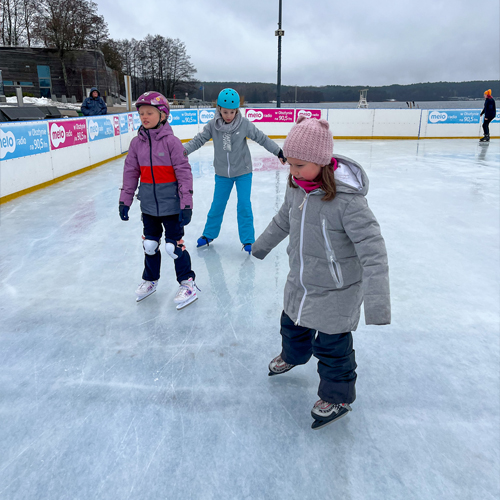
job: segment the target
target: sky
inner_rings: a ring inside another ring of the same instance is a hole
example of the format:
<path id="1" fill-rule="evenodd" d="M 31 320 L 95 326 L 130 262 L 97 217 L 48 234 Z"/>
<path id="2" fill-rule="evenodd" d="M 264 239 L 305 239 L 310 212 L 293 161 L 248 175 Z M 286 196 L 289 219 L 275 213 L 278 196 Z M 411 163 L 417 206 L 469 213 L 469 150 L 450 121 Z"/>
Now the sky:
<path id="1" fill-rule="evenodd" d="M 344 0 L 282 0 L 282 27 L 286 34 L 282 39 L 281 75 L 282 85 L 358 85 L 375 86 L 445 81 L 500 80 L 500 0 L 377 0 L 357 0 L 351 3 Z M 138 4 L 136 0 L 98 0 L 99 12 L 107 21 L 111 38 L 117 39 L 142 39 L 149 34 L 181 39 L 197 71 L 195 76 L 199 81 L 277 82 L 278 38 L 274 35 L 278 26 L 279 0 L 210 0 L 190 0 L 183 2 L 168 0 L 143 0 Z"/>

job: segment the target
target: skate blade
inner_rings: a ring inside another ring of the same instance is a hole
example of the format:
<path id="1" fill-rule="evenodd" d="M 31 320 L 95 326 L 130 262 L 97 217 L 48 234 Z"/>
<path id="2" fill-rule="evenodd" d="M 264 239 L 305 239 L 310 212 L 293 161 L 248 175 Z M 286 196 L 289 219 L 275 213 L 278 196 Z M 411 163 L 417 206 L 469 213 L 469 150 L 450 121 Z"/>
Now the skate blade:
<path id="1" fill-rule="evenodd" d="M 138 297 L 137 295 L 136 299 L 136 303 L 138 303 L 149 297 L 154 293 L 157 291 L 155 290 L 149 294 L 142 297 Z"/>
<path id="2" fill-rule="evenodd" d="M 316 420 L 316 418 L 310 427 L 314 430 L 318 430 L 332 423 L 337 421 L 346 416 L 349 412 L 348 411 L 330 420 Z"/>
<path id="3" fill-rule="evenodd" d="M 479 142 L 480 147 L 481 146 L 485 146 L 489 145 L 489 140 L 488 142 L 484 141 L 483 142 Z"/>
<path id="4" fill-rule="evenodd" d="M 175 309 L 180 310 L 184 308 L 197 300 L 198 298 L 199 297 L 195 296 L 182 303 L 177 305 Z"/>

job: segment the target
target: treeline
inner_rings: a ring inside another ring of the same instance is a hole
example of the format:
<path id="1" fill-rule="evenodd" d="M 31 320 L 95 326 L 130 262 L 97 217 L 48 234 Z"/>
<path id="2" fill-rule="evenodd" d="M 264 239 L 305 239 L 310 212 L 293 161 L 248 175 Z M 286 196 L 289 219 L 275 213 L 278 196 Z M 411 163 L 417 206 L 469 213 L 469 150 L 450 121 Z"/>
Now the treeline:
<path id="1" fill-rule="evenodd" d="M 103 48 L 106 64 L 120 73 L 120 81 L 124 81 L 122 75 L 131 75 L 133 97 L 136 98 L 145 91 L 155 89 L 170 98 L 177 93 L 184 98 L 185 92 L 192 94 L 199 85 L 194 76 L 196 69 L 190 61 L 190 57 L 186 51 L 185 44 L 178 39 L 174 39 L 157 35 L 148 35 L 142 40 L 109 40 Z"/>
<path id="2" fill-rule="evenodd" d="M 309 86 L 281 86 L 281 103 L 293 103 L 297 96 L 297 102 L 305 103 L 324 102 L 357 102 L 359 98 L 359 90 L 368 89 L 367 97 L 368 101 L 377 102 L 394 99 L 398 101 L 431 101 L 450 100 L 464 98 L 482 98 L 485 89 L 492 89 L 493 96 L 500 96 L 500 80 L 489 81 L 451 82 L 422 83 L 407 85 L 395 85 L 374 87 L 364 86 L 323 86 L 319 87 Z M 204 96 L 206 101 L 215 101 L 220 90 L 226 87 L 234 88 L 244 97 L 246 101 L 255 103 L 276 101 L 277 91 L 277 84 L 229 82 L 206 82 L 199 85 L 204 87 Z M 199 98 L 203 98 L 203 90 L 197 90 L 189 96 Z"/>

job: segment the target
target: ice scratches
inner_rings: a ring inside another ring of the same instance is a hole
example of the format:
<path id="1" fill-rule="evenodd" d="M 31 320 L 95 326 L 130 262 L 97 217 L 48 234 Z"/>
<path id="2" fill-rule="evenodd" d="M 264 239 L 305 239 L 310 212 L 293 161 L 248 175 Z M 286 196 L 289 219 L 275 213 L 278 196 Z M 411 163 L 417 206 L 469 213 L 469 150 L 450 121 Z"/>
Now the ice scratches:
<path id="1" fill-rule="evenodd" d="M 33 444 L 41 439 L 48 431 L 44 431 L 42 434 L 33 440 L 16 456 L 9 460 L 4 466 L 0 468 L 0 472 L 2 472 L 6 469 L 13 463 L 21 457 L 27 450 L 31 448 Z M 5 489 L 0 491 L 0 493 L 1 493 L 6 490 Z"/>
<path id="2" fill-rule="evenodd" d="M 124 450 L 127 450 L 127 447 L 123 448 L 123 444 L 133 424 L 136 417 L 134 416 L 131 421 L 120 442 L 116 447 L 116 457 L 113 463 L 107 470 L 114 471 L 118 470 L 117 463 L 120 458 L 124 457 Z M 110 474 L 108 473 L 104 479 L 101 479 L 98 490 L 100 494 L 102 491 L 104 486 L 108 485 L 108 482 Z M 137 458 L 138 445 L 137 447 L 137 432 L 136 435 L 136 473 L 138 469 Z M 129 470 L 129 476 L 136 477 L 138 476 L 135 474 L 131 475 Z M 100 495 L 99 498 L 103 498 Z M 134 428 L 135 431 L 135 425 Z"/>
<path id="3" fill-rule="evenodd" d="M 255 454 L 255 450 L 245 444 L 239 436 L 233 429 L 228 422 L 225 417 L 222 417 L 225 425 L 236 439 L 242 448 L 246 450 L 246 457 L 250 459 L 251 463 L 255 466 L 255 470 L 263 470 L 267 473 L 269 470 L 267 465 L 257 460 Z M 274 461 L 274 466 L 278 465 L 278 461 Z M 279 469 L 283 470 L 282 468 Z"/>
<path id="4" fill-rule="evenodd" d="M 150 458 L 148 464 L 144 470 L 142 474 L 134 474 L 134 478 L 140 477 L 143 481 L 148 472 L 149 468 L 153 462 L 157 451 L 165 440 L 167 436 L 165 434 L 160 440 L 157 445 Z M 134 481 L 126 498 L 130 498 L 134 490 L 137 480 Z M 136 436 L 136 440 L 137 448 L 136 455 L 138 458 L 139 452 L 139 446 L 137 436 L 137 431 L 134 424 L 134 428 Z M 138 470 L 138 465 L 136 462 L 136 467 Z"/>

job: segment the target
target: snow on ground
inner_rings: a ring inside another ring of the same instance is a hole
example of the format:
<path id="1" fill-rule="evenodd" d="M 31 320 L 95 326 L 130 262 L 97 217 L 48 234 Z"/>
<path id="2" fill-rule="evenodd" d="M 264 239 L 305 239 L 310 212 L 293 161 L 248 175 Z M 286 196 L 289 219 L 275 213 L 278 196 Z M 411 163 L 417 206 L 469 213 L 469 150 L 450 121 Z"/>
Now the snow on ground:
<path id="1" fill-rule="evenodd" d="M 51 99 L 30 97 L 24 96 L 23 99 L 23 103 L 27 104 L 31 104 L 37 106 L 54 106 L 58 108 L 69 109 L 80 110 L 81 106 L 81 103 L 62 103 Z M 7 97 L 6 99 L 8 104 L 17 104 L 17 97 Z"/>

